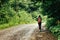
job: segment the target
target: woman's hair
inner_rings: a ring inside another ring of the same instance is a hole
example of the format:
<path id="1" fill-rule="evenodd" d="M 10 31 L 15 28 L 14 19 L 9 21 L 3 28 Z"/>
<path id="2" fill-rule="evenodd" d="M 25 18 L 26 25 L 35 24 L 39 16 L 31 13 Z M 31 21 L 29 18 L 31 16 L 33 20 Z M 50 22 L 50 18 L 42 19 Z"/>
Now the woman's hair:
<path id="1" fill-rule="evenodd" d="M 39 17 L 41 17 L 40 14 Z"/>
<path id="2" fill-rule="evenodd" d="M 40 15 L 37 17 L 42 19 Z"/>

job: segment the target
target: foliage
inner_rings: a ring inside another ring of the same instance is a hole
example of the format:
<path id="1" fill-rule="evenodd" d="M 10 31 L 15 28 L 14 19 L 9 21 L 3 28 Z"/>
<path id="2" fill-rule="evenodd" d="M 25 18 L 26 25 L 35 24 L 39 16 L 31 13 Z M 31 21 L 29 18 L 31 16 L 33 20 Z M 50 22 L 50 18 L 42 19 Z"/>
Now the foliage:
<path id="1" fill-rule="evenodd" d="M 52 26 L 53 26 L 57 25 L 56 20 L 57 19 L 52 18 L 48 18 L 46 24 L 48 25 L 46 25 L 48 29 Z"/>
<path id="2" fill-rule="evenodd" d="M 59 13 L 60 8 L 59 3 L 60 5 L 60 1 L 58 0 L 45 0 L 43 3 L 42 8 L 43 6 L 44 11 L 43 15 L 44 14 L 48 15 L 48 17 L 52 17 L 58 19 L 59 21 L 60 17 L 60 13 L 59 15 L 60 11 Z"/>
<path id="3" fill-rule="evenodd" d="M 3 29 L 12 26 L 12 25 L 17 25 L 17 24 L 27 24 L 27 23 L 33 23 L 37 21 L 34 20 L 34 18 L 33 18 L 35 15 L 34 16 L 32 16 L 32 13 L 30 13 L 28 11 L 30 9 L 29 7 L 31 6 L 29 4 L 31 4 L 30 2 L 32 1 L 29 1 L 27 2 L 27 0 L 26 1 L 23 1 L 23 0 L 6 0 L 4 1 L 4 0 L 0 0 L 0 3 L 1 5 L 0 5 L 0 29 Z M 27 3 L 26 2 L 27 2 Z M 37 15 L 37 14 L 36 15 Z"/>
<path id="4" fill-rule="evenodd" d="M 51 26 L 50 28 L 51 32 L 55 34 L 56 36 L 60 35 L 60 25 L 56 25 L 58 26 L 53 26 L 55 27 Z M 53 27 L 53 28 L 52 29 L 52 27 Z"/>
<path id="5" fill-rule="evenodd" d="M 60 0 L 42 0 L 44 1 L 41 0 L 42 3 L 41 8 L 43 9 L 42 12 L 43 15 L 47 15 L 48 16 L 46 26 L 47 24 L 47 29 L 49 30 L 54 34 L 58 36 L 60 35 L 60 31 L 58 30 L 60 30 L 60 26 L 57 25 L 60 25 L 60 7 L 59 3 L 60 5 Z M 59 38 L 60 38 L 60 37 L 59 36 Z"/>
<path id="6" fill-rule="evenodd" d="M 25 11 L 21 11 L 21 13 L 19 10 L 18 14 L 20 23 L 26 23 L 24 24 L 31 23 L 33 22 L 33 24 L 35 20 L 33 20 L 31 14 L 29 14 Z"/>
<path id="7" fill-rule="evenodd" d="M 47 30 L 48 29 L 54 34 L 58 35 L 60 39 L 60 36 L 57 34 L 60 34 L 59 31 L 60 26 L 57 25 L 60 25 L 60 13 L 59 15 L 60 11 L 60 0 L 28 0 L 30 1 L 26 0 L 0 0 L 0 29 L 3 29 L 9 27 L 13 25 L 22 24 L 32 23 L 36 22 L 38 14 L 39 16 L 40 14 L 43 20 L 42 21 L 42 22 L 46 22 L 47 26 Z"/>

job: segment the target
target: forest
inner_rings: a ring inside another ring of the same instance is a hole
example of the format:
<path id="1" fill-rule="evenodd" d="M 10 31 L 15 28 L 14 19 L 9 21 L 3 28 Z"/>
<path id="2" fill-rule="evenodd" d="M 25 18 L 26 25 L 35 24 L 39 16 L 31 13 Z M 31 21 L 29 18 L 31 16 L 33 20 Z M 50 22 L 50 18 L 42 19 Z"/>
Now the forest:
<path id="1" fill-rule="evenodd" d="M 56 36 L 58 39 L 59 40 L 60 40 L 60 0 L 0 0 L 0 29 L 4 29 L 14 25 L 23 24 L 27 24 L 36 23 L 37 21 L 38 14 L 39 16 L 40 14 L 43 20 L 42 22 L 46 22 L 46 26 L 48 30 L 52 32 L 52 34 Z"/>

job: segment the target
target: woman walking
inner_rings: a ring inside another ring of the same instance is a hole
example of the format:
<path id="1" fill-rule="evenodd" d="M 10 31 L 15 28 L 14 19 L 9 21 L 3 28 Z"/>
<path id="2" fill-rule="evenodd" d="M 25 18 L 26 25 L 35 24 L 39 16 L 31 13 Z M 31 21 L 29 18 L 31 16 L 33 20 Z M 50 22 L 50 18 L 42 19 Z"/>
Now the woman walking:
<path id="1" fill-rule="evenodd" d="M 42 20 L 40 14 L 38 17 L 38 23 L 39 29 L 41 32 L 41 24 Z"/>

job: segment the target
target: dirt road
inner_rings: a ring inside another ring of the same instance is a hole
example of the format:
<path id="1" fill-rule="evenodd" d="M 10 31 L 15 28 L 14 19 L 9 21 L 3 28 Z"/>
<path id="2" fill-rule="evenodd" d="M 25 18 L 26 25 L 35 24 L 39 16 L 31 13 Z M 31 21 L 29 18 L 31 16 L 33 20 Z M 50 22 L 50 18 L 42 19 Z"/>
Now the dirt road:
<path id="1" fill-rule="evenodd" d="M 10 28 L 3 30 L 0 31 L 0 40 L 28 40 L 31 35 L 33 32 L 36 27 L 37 29 L 37 25 L 35 24 L 26 24 L 22 25 L 19 25 L 15 27 Z"/>
<path id="2" fill-rule="evenodd" d="M 46 40 L 47 38 L 46 35 L 48 34 L 46 32 L 41 32 L 38 30 L 38 25 L 37 24 L 24 24 L 24 25 L 19 25 L 15 27 L 9 28 L 8 29 L 0 30 L 0 40 L 44 40 L 44 37 Z M 42 24 L 42 30 L 45 30 L 45 28 L 44 28 L 44 24 Z M 56 40 L 52 38 L 53 40 Z M 43 37 L 42 39 L 41 37 Z M 51 38 L 49 40 L 51 40 Z M 48 33 L 49 34 L 49 33 Z M 45 34 L 46 34 L 46 35 Z M 44 36 L 45 35 L 45 36 Z M 49 36 L 49 35 L 48 35 Z M 52 35 L 51 36 L 52 36 Z M 45 37 L 46 37 L 46 38 Z"/>

